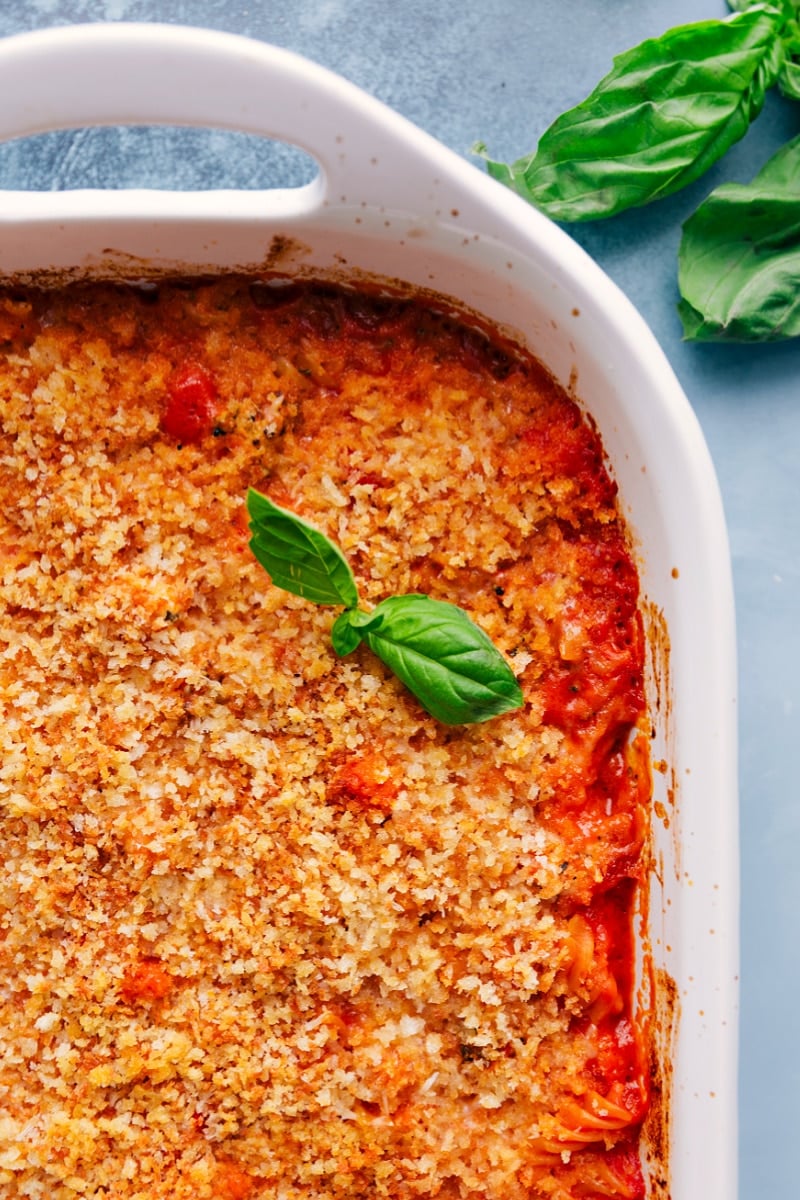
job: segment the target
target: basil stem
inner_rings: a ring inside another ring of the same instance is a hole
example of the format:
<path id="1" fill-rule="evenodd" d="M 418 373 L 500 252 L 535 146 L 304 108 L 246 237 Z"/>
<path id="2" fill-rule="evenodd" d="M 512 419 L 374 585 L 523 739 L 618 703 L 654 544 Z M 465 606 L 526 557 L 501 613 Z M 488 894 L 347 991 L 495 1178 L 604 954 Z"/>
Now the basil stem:
<path id="1" fill-rule="evenodd" d="M 796 137 L 772 157 L 750 185 L 726 184 L 716 188 L 684 225 L 679 254 L 680 313 L 686 338 L 699 341 L 774 341 L 800 335 L 800 137 Z"/>
<path id="2" fill-rule="evenodd" d="M 510 164 L 486 160 L 489 173 L 554 219 L 567 222 L 603 218 L 668 195 L 696 180 L 739 139 L 762 109 L 766 90 L 776 82 L 785 59 L 781 34 L 789 18 L 788 0 L 753 5 L 727 18 L 673 28 L 615 58 L 613 68 L 584 102 L 560 116 L 543 135 L 534 153 Z M 474 150 L 486 156 L 482 142 Z"/>
<path id="3" fill-rule="evenodd" d="M 257 560 L 265 567 L 275 585 L 317 603 L 345 605 L 331 629 L 333 650 L 341 656 L 351 653 L 363 641 L 413 693 L 432 716 L 446 724 L 475 724 L 522 706 L 523 695 L 511 668 L 486 634 L 458 606 L 419 594 L 388 597 L 371 612 L 359 610 L 355 579 L 340 549 L 318 530 L 294 514 L 278 506 L 252 488 L 246 498 L 252 533 L 250 546 Z"/>

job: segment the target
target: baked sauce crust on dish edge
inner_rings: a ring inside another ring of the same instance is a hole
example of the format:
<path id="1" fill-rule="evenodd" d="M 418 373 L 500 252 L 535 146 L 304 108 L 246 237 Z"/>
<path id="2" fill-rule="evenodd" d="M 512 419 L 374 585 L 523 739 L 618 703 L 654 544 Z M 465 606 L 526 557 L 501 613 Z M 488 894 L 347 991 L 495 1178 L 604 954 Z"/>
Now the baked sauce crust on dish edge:
<path id="1" fill-rule="evenodd" d="M 639 579 L 598 431 L 537 361 L 423 302 L 324 286 L 231 277 L 139 287 L 100 283 L 1 292 L 0 675 L 4 736 L 0 789 L 5 870 L 0 888 L 0 1189 L 5 1197 L 212 1200 L 582 1199 L 644 1197 L 638 1138 L 650 1097 L 648 1023 L 634 1018 L 633 910 L 647 867 L 650 778 Z M 524 691 L 524 707 L 476 726 L 439 725 L 365 647 L 338 659 L 329 642 L 334 613 L 274 587 L 249 550 L 245 495 L 251 485 L 315 525 L 344 550 L 366 604 L 413 591 L 461 605 L 507 658 Z"/>

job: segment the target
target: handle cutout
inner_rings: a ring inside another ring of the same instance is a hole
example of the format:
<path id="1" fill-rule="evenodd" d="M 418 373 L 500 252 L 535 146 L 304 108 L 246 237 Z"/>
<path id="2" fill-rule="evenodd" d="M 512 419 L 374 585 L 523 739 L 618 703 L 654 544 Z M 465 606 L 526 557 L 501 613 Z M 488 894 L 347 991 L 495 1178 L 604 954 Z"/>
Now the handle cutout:
<path id="1" fill-rule="evenodd" d="M 86 188 L 109 190 L 136 188 L 177 191 L 207 191 L 219 189 L 256 190 L 303 187 L 313 181 L 320 172 L 314 157 L 296 146 L 264 136 L 225 130 L 171 126 L 105 126 L 33 135 L 0 144 L 0 187 L 14 191 L 62 191 Z"/>

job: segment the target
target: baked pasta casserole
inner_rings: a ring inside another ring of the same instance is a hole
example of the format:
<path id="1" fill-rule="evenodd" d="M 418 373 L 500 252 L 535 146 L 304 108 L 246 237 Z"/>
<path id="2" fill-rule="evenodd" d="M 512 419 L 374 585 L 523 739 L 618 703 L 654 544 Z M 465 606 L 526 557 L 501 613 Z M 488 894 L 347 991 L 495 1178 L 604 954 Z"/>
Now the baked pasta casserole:
<path id="1" fill-rule="evenodd" d="M 0 701 L 2 705 L 0 951 L 0 1194 L 8 1200 L 413 1200 L 641 1200 L 645 1193 L 638 1141 L 650 1093 L 646 1022 L 634 1016 L 633 912 L 645 873 L 650 787 L 638 575 L 597 430 L 537 361 L 430 300 L 382 296 L 327 285 L 229 277 L 215 280 L 6 289 L 0 297 L 0 560 Z M 396 593 L 420 593 L 460 605 L 494 642 L 523 688 L 524 707 L 474 726 L 440 725 L 365 646 L 339 659 L 329 641 L 335 613 L 276 588 L 249 550 L 245 496 L 250 486 L 312 523 L 343 548 L 368 605 Z"/>

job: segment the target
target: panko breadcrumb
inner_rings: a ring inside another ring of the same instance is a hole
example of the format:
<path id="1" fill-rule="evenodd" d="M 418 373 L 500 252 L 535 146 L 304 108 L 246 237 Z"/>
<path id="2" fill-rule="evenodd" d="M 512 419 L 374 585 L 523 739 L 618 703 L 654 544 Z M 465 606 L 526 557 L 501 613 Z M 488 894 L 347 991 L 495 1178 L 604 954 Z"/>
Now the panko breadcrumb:
<path id="1" fill-rule="evenodd" d="M 229 278 L 142 288 L 103 284 L 1 293 L 0 694 L 5 732 L 0 780 L 4 872 L 0 886 L 0 1195 L 44 1200 L 412 1200 L 541 1200 L 644 1195 L 635 1143 L 647 1102 L 646 1047 L 631 1012 L 631 901 L 642 874 L 649 796 L 637 575 L 596 430 L 536 361 L 427 304 L 306 285 Z M 340 660 L 329 643 L 335 612 L 276 589 L 249 551 L 244 496 L 251 485 L 315 524 L 344 549 L 366 603 L 409 591 L 460 603 L 507 657 L 525 693 L 525 707 L 475 727 L 440 726 L 365 647 Z"/>

